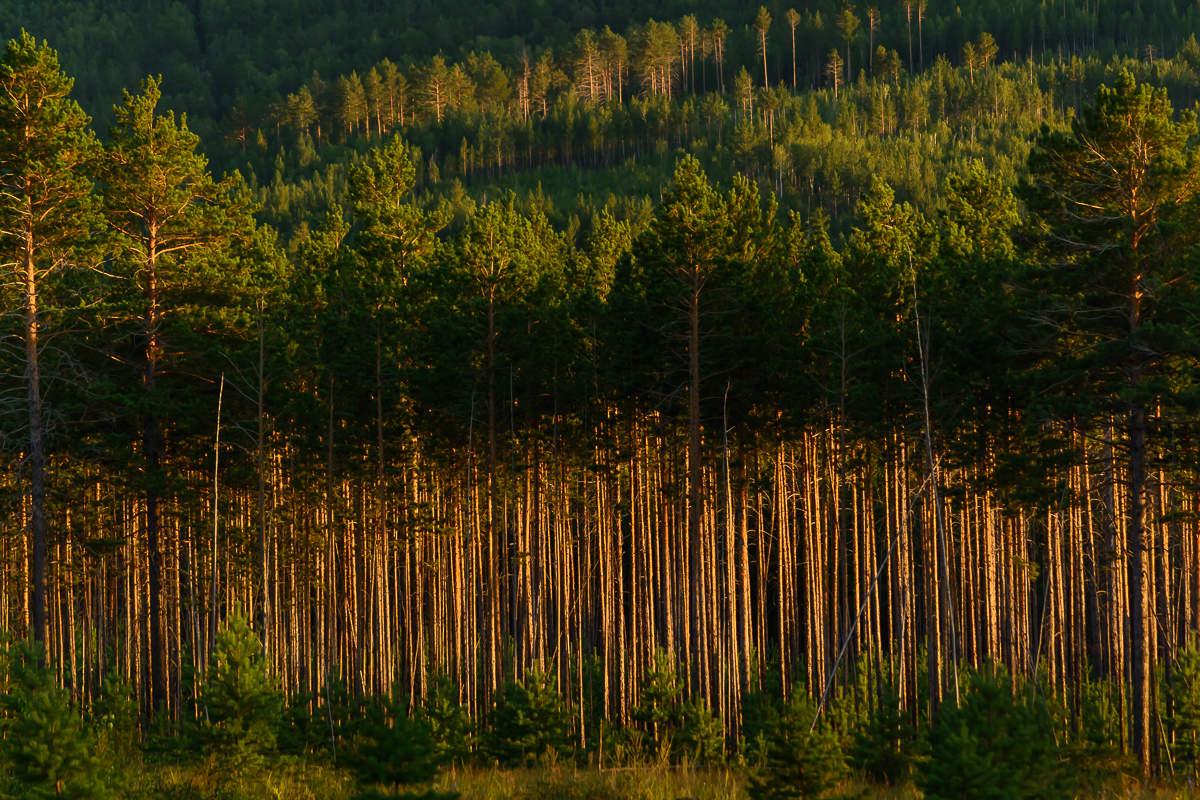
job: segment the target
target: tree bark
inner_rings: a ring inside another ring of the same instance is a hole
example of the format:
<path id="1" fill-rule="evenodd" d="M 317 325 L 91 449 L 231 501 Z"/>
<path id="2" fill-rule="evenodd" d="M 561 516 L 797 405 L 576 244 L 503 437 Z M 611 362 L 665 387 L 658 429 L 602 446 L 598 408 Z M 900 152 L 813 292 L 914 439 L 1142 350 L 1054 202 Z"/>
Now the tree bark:
<path id="1" fill-rule="evenodd" d="M 149 704 L 152 712 L 159 710 L 167 695 L 161 612 L 162 581 L 160 544 L 161 524 L 159 512 L 161 469 L 161 432 L 158 418 L 154 408 L 160 346 L 158 331 L 160 322 L 159 289 L 157 278 L 157 227 L 152 219 L 149 224 L 145 265 L 147 271 L 145 292 L 146 312 L 144 319 L 145 357 L 143 380 L 144 407 L 142 411 L 142 447 L 145 466 L 145 526 L 147 553 L 149 606 L 149 661 L 150 681 Z"/>
<path id="2" fill-rule="evenodd" d="M 49 628 L 47 600 L 48 527 L 45 512 L 45 459 L 39 340 L 39 309 L 38 286 L 34 256 L 35 250 L 32 209 L 25 220 L 24 241 L 24 322 L 25 372 L 29 434 L 29 456 L 31 492 L 31 525 L 32 541 L 30 565 L 32 587 L 31 608 L 31 632 L 34 640 L 43 644 L 48 642 Z"/>
<path id="3" fill-rule="evenodd" d="M 700 314 L 699 310 L 701 271 L 698 265 L 690 265 L 689 327 L 689 395 L 688 418 L 688 518 L 689 582 L 690 660 L 692 664 L 692 691 L 699 691 L 704 673 L 701 663 L 706 656 L 708 646 L 703 637 L 704 630 L 702 622 L 703 586 L 702 575 L 703 565 L 701 536 L 703 512 L 700 411 Z"/>

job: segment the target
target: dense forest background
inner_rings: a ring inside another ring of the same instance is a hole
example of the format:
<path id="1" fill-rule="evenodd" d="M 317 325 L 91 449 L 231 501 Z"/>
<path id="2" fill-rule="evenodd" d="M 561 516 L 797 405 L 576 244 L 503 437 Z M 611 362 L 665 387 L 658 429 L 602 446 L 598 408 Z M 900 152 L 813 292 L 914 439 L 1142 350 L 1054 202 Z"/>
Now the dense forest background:
<path id="1" fill-rule="evenodd" d="M 7 630 L 44 641 L 55 678 L 85 707 L 100 697 L 105 673 L 128 679 L 142 719 L 169 727 L 207 716 L 204 675 L 228 619 L 248 617 L 288 702 L 314 716 L 341 697 L 441 698 L 483 726 L 499 719 L 514 682 L 552 688 L 566 710 L 562 741 L 620 755 L 676 735 L 697 753 L 745 752 L 765 695 L 833 700 L 843 727 L 888 707 L 894 724 L 927 725 L 960 702 L 960 670 L 1002 665 L 1011 689 L 1025 684 L 1061 705 L 1060 739 L 1133 754 L 1146 774 L 1198 763 L 1188 649 L 1200 621 L 1200 522 L 1197 513 L 1197 228 L 1200 5 L 1181 2 L 928 3 L 666 6 L 560 3 L 447 10 L 420 3 L 127 2 L 0 3 L 11 44 L 0 68 L 0 237 L 4 275 L 0 617 Z M 901 749 L 899 727 L 875 744 Z"/>

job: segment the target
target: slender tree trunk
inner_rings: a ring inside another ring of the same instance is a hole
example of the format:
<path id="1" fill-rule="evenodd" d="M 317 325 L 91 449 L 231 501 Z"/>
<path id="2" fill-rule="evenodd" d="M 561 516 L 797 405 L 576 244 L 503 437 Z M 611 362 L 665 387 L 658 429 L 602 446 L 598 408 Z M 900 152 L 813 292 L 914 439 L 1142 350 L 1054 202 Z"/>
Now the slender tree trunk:
<path id="1" fill-rule="evenodd" d="M 38 289 L 34 257 L 35 251 L 32 214 L 26 218 L 24 234 L 24 322 L 25 372 L 29 429 L 30 506 L 32 542 L 30 567 L 32 587 L 31 608 L 31 632 L 34 639 L 45 645 L 48 641 L 49 629 L 47 607 L 48 527 L 45 513 L 45 458 L 40 366 Z"/>
<path id="2" fill-rule="evenodd" d="M 766 36 L 766 30 L 760 31 L 762 54 L 762 58 L 764 81 L 764 89 L 769 88 L 767 69 L 767 52 L 765 36 Z"/>
<path id="3" fill-rule="evenodd" d="M 1144 406 L 1136 402 L 1130 409 L 1128 419 L 1129 455 L 1127 476 L 1126 545 L 1130 611 L 1130 649 L 1132 658 L 1132 736 L 1134 750 L 1146 778 L 1150 776 L 1152 749 L 1152 714 L 1153 638 L 1150 626 L 1149 555 L 1144 518 L 1145 460 L 1146 427 Z"/>
<path id="4" fill-rule="evenodd" d="M 219 586 L 218 540 L 220 515 L 219 510 L 219 467 L 221 415 L 225 374 L 221 373 L 216 420 L 216 430 L 214 443 L 213 480 L 213 501 L 212 512 L 213 518 L 209 621 L 209 647 L 214 647 L 217 629 Z"/>
<path id="5" fill-rule="evenodd" d="M 913 279 L 914 313 L 921 369 L 925 444 L 931 496 L 931 509 L 934 519 L 934 529 L 931 538 L 931 552 L 935 554 L 937 575 L 934 592 L 928 602 L 938 605 L 937 620 L 945 619 L 947 627 L 944 633 L 939 623 L 928 636 L 930 651 L 933 652 L 932 640 L 936 637 L 939 641 L 939 650 L 948 651 L 941 660 L 952 676 L 955 707 L 960 701 L 958 674 L 958 651 L 954 604 L 955 598 L 950 584 L 948 543 L 944 528 L 944 520 L 939 483 L 940 477 L 933 451 L 931 418 L 929 401 L 928 346 L 923 335 L 917 304 L 915 278 Z M 931 704 L 935 707 L 944 691 L 943 676 L 934 676 L 931 671 Z M 935 660 L 931 655 L 930 666 L 932 671 Z"/>
<path id="6" fill-rule="evenodd" d="M 270 583 L 265 496 L 265 421 L 264 406 L 265 384 L 265 341 L 264 302 L 260 297 L 257 308 L 258 358 L 256 412 L 257 422 L 256 445 L 258 551 L 257 555 L 259 575 L 258 627 L 264 650 L 264 656 L 269 656 L 269 643 L 268 626 L 271 620 Z"/>
<path id="7" fill-rule="evenodd" d="M 487 528 L 489 584 L 488 589 L 488 651 L 487 655 L 488 691 L 493 691 L 499 685 L 500 601 L 501 591 L 499 566 L 497 562 L 500 555 L 496 535 L 496 464 L 497 454 L 496 431 L 495 364 L 495 304 L 494 295 L 488 294 L 487 368 L 488 460 L 487 489 Z"/>
<path id="8" fill-rule="evenodd" d="M 161 432 L 155 407 L 157 374 L 160 346 L 158 329 L 160 321 L 159 290 L 157 279 L 157 226 L 151 221 L 147 243 L 145 298 L 148 307 L 144 319 L 145 357 L 143 384 L 145 404 L 142 413 L 142 449 L 146 467 L 145 506 L 145 525 L 148 572 L 149 614 L 148 626 L 149 632 L 150 710 L 157 711 L 166 698 L 166 680 L 161 613 L 161 587 L 160 520 L 159 511 L 161 471 Z"/>
<path id="9" fill-rule="evenodd" d="M 797 91 L 797 64 L 795 38 L 795 26 L 791 26 L 791 33 L 792 60 L 793 68 L 793 92 Z"/>
<path id="10" fill-rule="evenodd" d="M 701 534 L 703 515 L 700 412 L 700 321 L 699 308 L 701 271 L 698 265 L 692 265 L 690 271 L 689 332 L 689 402 L 688 425 L 688 530 L 689 564 L 689 607 L 691 650 L 688 657 L 692 664 L 693 691 L 698 691 L 705 671 L 701 669 L 701 661 L 708 647 L 704 640 L 701 614 L 703 585 L 702 578 L 703 563 Z"/>
<path id="11" fill-rule="evenodd" d="M 914 64 L 913 59 L 913 54 L 911 28 L 912 2 L 905 2 L 906 16 L 906 23 L 908 50 L 908 62 L 909 72 L 912 73 Z"/>

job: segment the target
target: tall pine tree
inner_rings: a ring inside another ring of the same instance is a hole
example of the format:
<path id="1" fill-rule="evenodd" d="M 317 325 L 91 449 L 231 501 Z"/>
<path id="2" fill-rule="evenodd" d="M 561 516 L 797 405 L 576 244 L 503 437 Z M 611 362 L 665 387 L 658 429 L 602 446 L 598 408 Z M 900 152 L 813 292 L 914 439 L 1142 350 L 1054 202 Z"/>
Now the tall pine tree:
<path id="1" fill-rule="evenodd" d="M 46 442 L 43 363 L 44 329 L 56 274 L 73 265 L 72 252 L 92 231 L 95 205 L 89 173 L 97 142 L 88 127 L 89 118 L 69 96 L 73 81 L 60 70 L 55 52 L 23 31 L 19 39 L 10 41 L 0 65 L 0 272 L 0 283 L 18 286 L 23 346 L 31 529 L 31 626 L 34 639 L 45 642 L 49 633 L 46 592 L 48 540 L 46 509 Z"/>
<path id="2" fill-rule="evenodd" d="M 1124 469 L 1121 530 L 1130 609 L 1126 652 L 1131 654 L 1132 743 L 1145 772 L 1151 772 L 1154 739 L 1152 681 L 1159 657 L 1155 644 L 1150 575 L 1152 525 L 1147 525 L 1147 445 L 1180 410 L 1194 401 L 1198 339 L 1191 316 L 1200 287 L 1194 259 L 1186 255 L 1195 242 L 1194 204 L 1200 179 L 1200 159 L 1194 143 L 1198 125 L 1192 111 L 1176 116 L 1165 90 L 1139 84 L 1125 71 L 1112 87 L 1100 87 L 1095 104 L 1082 112 L 1068 133 L 1043 133 L 1029 159 L 1031 180 L 1024 194 L 1034 217 L 1044 251 L 1031 280 L 1044 304 L 1036 312 L 1047 358 L 1037 372 L 1042 389 L 1037 420 L 1117 427 L 1123 434 L 1118 445 Z"/>
<path id="3" fill-rule="evenodd" d="M 164 480 L 164 419 L 178 418 L 178 404 L 193 391 L 176 391 L 172 398 L 164 390 L 163 375 L 181 360 L 179 340 L 168 346 L 169 338 L 185 339 L 214 325 L 209 312 L 227 305 L 229 293 L 238 286 L 226 251 L 234 239 L 250 239 L 252 223 L 241 182 L 236 177 L 214 182 L 204 156 L 198 152 L 199 138 L 171 113 L 159 114 L 160 80 L 147 78 L 139 95 L 126 94 L 123 102 L 114 108 L 115 122 L 101 173 L 106 187 L 104 212 L 113 236 L 115 270 L 129 288 L 115 295 L 112 308 L 115 323 L 123 329 L 125 345 L 117 357 L 136 371 L 140 390 L 129 402 L 136 409 L 143 466 L 144 530 L 148 555 L 150 706 L 158 709 L 168 697 L 162 607 L 164 587 L 160 509 Z"/>

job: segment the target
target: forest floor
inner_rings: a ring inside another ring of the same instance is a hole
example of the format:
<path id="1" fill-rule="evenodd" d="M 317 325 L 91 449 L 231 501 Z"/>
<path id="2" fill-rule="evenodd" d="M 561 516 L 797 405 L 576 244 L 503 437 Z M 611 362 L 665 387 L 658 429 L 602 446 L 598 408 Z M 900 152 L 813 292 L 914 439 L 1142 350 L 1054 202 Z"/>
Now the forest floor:
<path id="1" fill-rule="evenodd" d="M 745 771 L 741 769 L 703 769 L 683 767 L 646 766 L 600 770 L 557 765 L 525 769 L 468 768 L 445 771 L 432 786 L 435 792 L 458 793 L 461 800 L 747 800 Z M 177 798 L 191 800 L 245 800 L 269 797 L 278 800 L 341 800 L 355 796 L 357 788 L 347 772 L 326 766 L 294 762 L 236 775 L 225 766 L 211 761 L 196 765 L 147 767 L 141 774 L 128 798 Z M 846 779 L 829 797 L 859 800 L 919 800 L 923 793 L 911 783 L 898 787 L 884 787 Z M 1141 787 L 1132 784 L 1094 795 L 1105 800 L 1184 800 L 1200 796 L 1186 787 Z"/>

